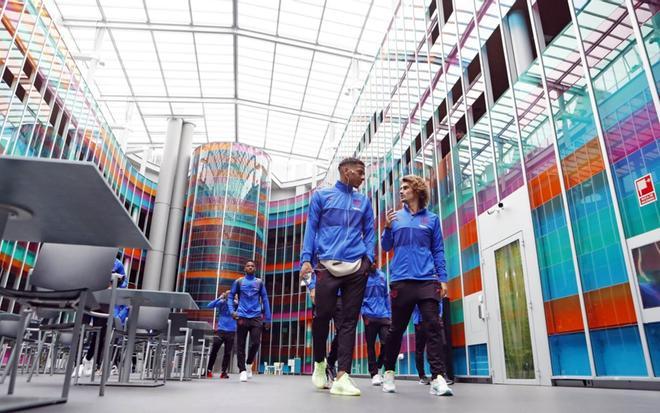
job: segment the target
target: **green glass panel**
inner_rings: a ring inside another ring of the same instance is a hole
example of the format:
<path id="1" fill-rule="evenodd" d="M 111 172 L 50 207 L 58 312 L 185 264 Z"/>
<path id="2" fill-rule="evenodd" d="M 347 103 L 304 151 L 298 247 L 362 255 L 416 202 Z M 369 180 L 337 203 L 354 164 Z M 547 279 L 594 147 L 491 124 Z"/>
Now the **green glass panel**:
<path id="1" fill-rule="evenodd" d="M 520 244 L 517 240 L 495 251 L 496 268 L 501 317 L 506 373 L 508 379 L 535 379 L 533 356 L 525 291 L 524 277 L 521 258 Z"/>

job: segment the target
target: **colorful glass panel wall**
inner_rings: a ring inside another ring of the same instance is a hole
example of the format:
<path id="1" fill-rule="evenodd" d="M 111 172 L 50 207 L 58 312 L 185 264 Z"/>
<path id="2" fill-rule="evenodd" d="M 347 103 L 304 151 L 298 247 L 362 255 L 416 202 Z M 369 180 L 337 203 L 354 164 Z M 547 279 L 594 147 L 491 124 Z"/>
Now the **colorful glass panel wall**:
<path id="1" fill-rule="evenodd" d="M 659 322 L 639 305 L 652 299 L 654 282 L 647 262 L 634 274 L 635 259 L 649 254 L 649 250 L 627 248 L 633 239 L 648 239 L 647 246 L 657 242 L 658 202 L 639 206 L 633 180 L 648 174 L 658 186 L 657 43 L 658 8 L 640 0 L 618 2 L 592 1 L 507 0 L 476 2 L 417 2 L 400 3 L 332 161 L 334 165 L 345 156 L 359 156 L 380 167 L 368 170 L 379 177 L 369 179 L 363 191 L 377 200 L 376 215 L 382 223 L 385 208 L 398 205 L 398 177 L 407 172 L 430 174 L 432 209 L 441 215 L 450 285 L 452 338 L 455 373 L 468 375 L 480 370 L 471 357 L 484 358 L 463 327 L 466 295 L 481 292 L 480 233 L 489 229 L 476 227 L 477 219 L 522 186 L 527 190 L 534 235 L 535 254 L 543 303 L 532 303 L 534 311 L 544 311 L 548 340 L 546 345 L 555 377 L 648 376 L 657 340 L 652 324 Z M 528 41 L 512 36 L 511 15 L 524 16 Z M 383 114 L 377 128 L 369 127 L 373 112 Z M 523 47 L 529 47 L 529 60 L 521 66 Z M 429 160 L 434 167 L 430 172 L 416 166 Z M 636 276 L 641 288 L 630 288 Z M 391 256 L 378 251 L 386 261 Z M 328 183 L 335 178 L 330 170 Z M 498 350 L 487 348 L 486 355 Z"/>
<path id="2" fill-rule="evenodd" d="M 105 119 L 101 110 L 73 58 L 63 41 L 58 28 L 41 0 L 2 0 L 0 4 L 0 72 L 2 76 L 0 83 L 0 155 L 23 156 L 93 162 L 143 232 L 148 233 L 156 189 L 155 183 L 142 175 L 128 159 Z M 0 241 L 0 287 L 25 288 L 27 273 L 33 266 L 38 253 L 39 243 Z M 146 251 L 135 249 L 123 249 L 117 252 L 129 276 L 129 287 L 140 287 Z M 15 311 L 13 301 L 0 298 L 0 311 Z M 72 176 L 71 182 L 61 182 L 62 187 L 76 183 Z"/>
<path id="3" fill-rule="evenodd" d="M 216 311 L 206 308 L 206 304 L 231 286 L 232 282 L 243 275 L 243 268 L 247 260 L 254 260 L 257 265 L 257 275 L 263 278 L 265 261 L 267 229 L 267 212 L 270 183 L 269 168 L 271 159 L 262 151 L 249 145 L 222 142 L 206 144 L 195 149 L 192 156 L 192 166 L 187 195 L 177 285 L 177 290 L 189 292 L 202 310 L 189 313 L 196 318 L 215 323 Z"/>

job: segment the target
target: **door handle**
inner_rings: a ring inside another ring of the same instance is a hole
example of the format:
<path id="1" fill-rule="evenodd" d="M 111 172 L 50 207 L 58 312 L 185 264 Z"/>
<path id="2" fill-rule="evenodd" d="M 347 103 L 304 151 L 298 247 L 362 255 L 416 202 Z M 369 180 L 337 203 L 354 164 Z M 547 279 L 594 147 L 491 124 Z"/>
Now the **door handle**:
<path id="1" fill-rule="evenodd" d="M 486 313 L 484 304 L 479 304 L 478 307 L 478 316 L 481 320 L 485 320 L 488 318 L 488 314 Z"/>

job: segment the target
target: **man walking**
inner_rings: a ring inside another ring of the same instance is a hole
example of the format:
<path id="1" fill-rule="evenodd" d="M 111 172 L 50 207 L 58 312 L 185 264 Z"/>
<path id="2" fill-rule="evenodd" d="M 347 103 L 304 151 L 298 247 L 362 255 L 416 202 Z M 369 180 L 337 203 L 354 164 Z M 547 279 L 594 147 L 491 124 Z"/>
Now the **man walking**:
<path id="1" fill-rule="evenodd" d="M 225 291 L 216 299 L 210 302 L 207 306 L 209 308 L 218 308 L 218 313 L 217 330 L 214 336 L 213 345 L 210 353 L 207 371 L 207 378 L 213 378 L 212 372 L 215 361 L 220 348 L 224 343 L 224 352 L 222 362 L 222 371 L 220 377 L 222 379 L 229 379 L 228 371 L 231 355 L 233 345 L 236 334 L 237 324 L 230 311 L 227 301 L 229 291 Z"/>
<path id="2" fill-rule="evenodd" d="M 338 166 L 340 178 L 333 187 L 316 190 L 311 198 L 301 258 L 301 277 L 307 276 L 313 269 L 311 263 L 314 256 L 319 259 L 315 292 L 316 312 L 312 325 L 314 363 L 313 384 L 319 389 L 327 386 L 326 365 L 326 345 L 329 329 L 329 323 L 335 311 L 338 290 L 341 290 L 342 304 L 342 320 L 338 332 L 338 366 L 337 379 L 333 382 L 330 392 L 336 395 L 360 395 L 360 391 L 349 376 L 355 342 L 355 332 L 367 280 L 366 271 L 374 260 L 374 215 L 369 198 L 356 190 L 365 180 L 365 164 L 357 158 L 345 158 Z"/>
<path id="3" fill-rule="evenodd" d="M 244 268 L 245 275 L 233 282 L 229 295 L 227 303 L 233 318 L 237 320 L 237 360 L 240 373 L 239 378 L 241 382 L 245 382 L 252 377 L 252 365 L 260 345 L 262 328 L 268 329 L 271 321 L 271 312 L 265 286 L 262 280 L 255 277 L 256 265 L 254 261 L 248 260 Z M 245 349 L 248 333 L 251 338 L 246 360 Z M 238 293 L 238 309 L 235 308 L 234 300 Z"/>

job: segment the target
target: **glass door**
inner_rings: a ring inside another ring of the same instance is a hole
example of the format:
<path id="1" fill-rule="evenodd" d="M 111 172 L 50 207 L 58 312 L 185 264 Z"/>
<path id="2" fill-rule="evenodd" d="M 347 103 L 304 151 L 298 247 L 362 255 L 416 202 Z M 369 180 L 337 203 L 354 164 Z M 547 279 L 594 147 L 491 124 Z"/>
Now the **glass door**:
<path id="1" fill-rule="evenodd" d="M 527 282 L 524 261 L 524 244 L 520 235 L 516 235 L 485 250 L 484 259 L 488 313 L 489 335 L 492 342 L 490 348 L 494 350 L 493 361 L 493 382 L 528 384 L 539 384 L 534 344 L 532 331 L 530 298 L 526 288 Z"/>

